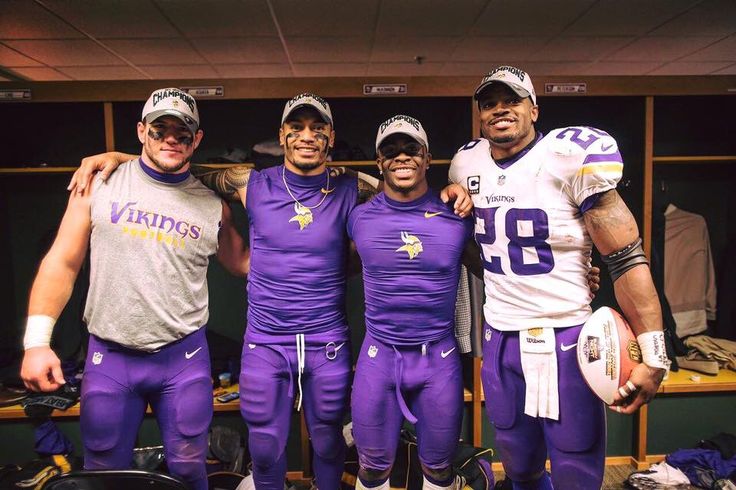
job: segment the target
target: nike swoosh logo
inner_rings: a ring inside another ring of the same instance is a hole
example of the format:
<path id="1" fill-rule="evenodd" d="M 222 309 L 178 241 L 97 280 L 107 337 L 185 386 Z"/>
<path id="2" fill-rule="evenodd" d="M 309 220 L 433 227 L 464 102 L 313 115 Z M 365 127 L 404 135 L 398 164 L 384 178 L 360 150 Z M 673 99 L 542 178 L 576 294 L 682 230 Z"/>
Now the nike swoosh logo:
<path id="1" fill-rule="evenodd" d="M 187 359 L 191 359 L 197 352 L 201 350 L 202 347 L 197 348 L 197 349 L 190 353 L 189 352 L 185 352 L 185 358 Z"/>
<path id="2" fill-rule="evenodd" d="M 441 357 L 444 358 L 445 358 L 456 349 L 454 346 L 453 348 L 446 352 L 445 351 L 441 351 Z"/>
<path id="3" fill-rule="evenodd" d="M 428 219 L 439 215 L 443 213 L 441 212 L 430 213 L 430 212 L 425 210 L 424 217 Z"/>
<path id="4" fill-rule="evenodd" d="M 321 188 L 321 192 L 326 195 L 334 191 L 335 189 L 336 188 L 329 189 Z"/>
<path id="5" fill-rule="evenodd" d="M 566 345 L 563 343 L 561 343 L 560 346 L 560 350 L 565 351 L 571 350 L 577 346 L 577 343 L 569 344 L 571 345 Z"/>
<path id="6" fill-rule="evenodd" d="M 604 152 L 613 147 L 613 144 L 608 144 L 610 145 L 603 146 L 602 144 L 601 149 Z"/>

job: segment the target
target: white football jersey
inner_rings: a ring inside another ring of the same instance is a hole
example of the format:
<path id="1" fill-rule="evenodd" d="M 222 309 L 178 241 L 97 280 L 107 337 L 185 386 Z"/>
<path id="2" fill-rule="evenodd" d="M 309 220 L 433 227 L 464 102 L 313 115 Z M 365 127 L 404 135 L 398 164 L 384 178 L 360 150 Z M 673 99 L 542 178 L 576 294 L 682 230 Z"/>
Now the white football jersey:
<path id="1" fill-rule="evenodd" d="M 583 214 L 595 201 L 594 195 L 615 188 L 622 175 L 623 165 L 616 141 L 603 131 L 588 127 L 568 127 L 554 130 L 511 160 L 498 164 L 492 159 L 488 139 L 473 140 L 460 149 L 453 158 L 450 169 L 450 180 L 465 187 L 471 195 L 475 208 L 475 238 L 481 250 L 486 298 L 484 312 L 486 321 L 497 330 L 519 330 L 536 327 L 566 327 L 584 323 L 591 313 L 587 275 L 592 242 L 583 222 Z"/>

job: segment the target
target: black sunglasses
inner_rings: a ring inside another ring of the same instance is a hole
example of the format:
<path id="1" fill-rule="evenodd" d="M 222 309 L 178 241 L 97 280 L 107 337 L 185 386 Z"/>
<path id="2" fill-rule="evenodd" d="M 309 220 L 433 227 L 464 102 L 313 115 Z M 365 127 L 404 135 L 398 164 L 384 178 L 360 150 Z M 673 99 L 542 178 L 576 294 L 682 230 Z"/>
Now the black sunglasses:
<path id="1" fill-rule="evenodd" d="M 423 145 L 417 142 L 408 142 L 403 144 L 398 144 L 392 143 L 379 147 L 379 152 L 382 157 L 389 160 L 393 159 L 403 153 L 411 157 L 422 155 Z"/>

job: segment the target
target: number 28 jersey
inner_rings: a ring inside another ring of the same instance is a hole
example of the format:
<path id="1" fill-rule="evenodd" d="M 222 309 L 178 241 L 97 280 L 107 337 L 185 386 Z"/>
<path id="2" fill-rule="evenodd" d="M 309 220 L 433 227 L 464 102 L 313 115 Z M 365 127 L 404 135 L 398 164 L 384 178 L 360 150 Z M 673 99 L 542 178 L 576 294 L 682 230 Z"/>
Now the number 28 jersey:
<path id="1" fill-rule="evenodd" d="M 460 149 L 453 158 L 450 169 L 450 180 L 463 186 L 469 191 L 474 203 L 475 238 L 480 248 L 484 271 L 485 296 L 484 315 L 487 322 L 498 330 L 520 330 L 537 327 L 566 327 L 585 323 L 591 312 L 587 275 L 592 243 L 583 221 L 583 215 L 596 201 L 596 195 L 615 188 L 622 175 L 623 165 L 616 141 L 603 131 L 587 127 L 568 127 L 554 130 L 544 137 L 538 132 L 536 141 L 511 160 L 497 163 L 492 159 L 488 139 L 473 140 Z"/>

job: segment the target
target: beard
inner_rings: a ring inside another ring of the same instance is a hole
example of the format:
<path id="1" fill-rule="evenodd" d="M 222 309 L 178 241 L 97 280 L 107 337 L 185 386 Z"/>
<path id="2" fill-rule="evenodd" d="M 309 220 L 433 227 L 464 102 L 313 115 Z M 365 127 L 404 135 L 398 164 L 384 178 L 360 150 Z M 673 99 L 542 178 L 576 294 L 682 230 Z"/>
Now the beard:
<path id="1" fill-rule="evenodd" d="M 292 163 L 295 167 L 303 171 L 310 171 L 315 169 L 319 167 L 324 164 L 323 158 L 316 162 L 300 162 L 296 160 L 293 160 Z"/>
<path id="2" fill-rule="evenodd" d="M 491 137 L 487 138 L 494 143 L 499 144 L 503 144 L 510 143 L 514 141 L 514 136 L 508 135 L 509 136 Z"/>
<path id="3" fill-rule="evenodd" d="M 159 171 L 163 173 L 176 173 L 186 166 L 191 161 L 191 157 L 184 159 L 180 162 L 172 164 L 165 164 L 161 162 L 158 158 L 155 158 L 146 148 L 146 153 L 149 159 L 156 168 Z"/>
<path id="4" fill-rule="evenodd" d="M 325 164 L 328 152 L 327 143 L 325 140 L 325 147 L 319 146 L 319 156 L 317 161 L 298 161 L 296 154 L 296 138 L 292 137 L 292 135 L 287 135 L 286 154 L 288 161 L 298 169 L 307 172 L 316 169 Z"/>
<path id="5" fill-rule="evenodd" d="M 490 141 L 495 144 L 500 146 L 507 145 L 513 146 L 525 140 L 529 135 L 531 131 L 531 127 L 525 130 L 522 128 L 516 132 L 512 134 L 495 135 L 486 134 L 485 137 Z"/>

